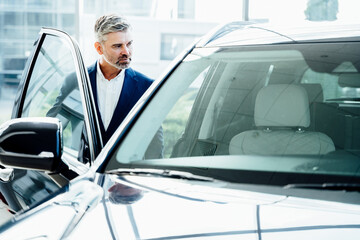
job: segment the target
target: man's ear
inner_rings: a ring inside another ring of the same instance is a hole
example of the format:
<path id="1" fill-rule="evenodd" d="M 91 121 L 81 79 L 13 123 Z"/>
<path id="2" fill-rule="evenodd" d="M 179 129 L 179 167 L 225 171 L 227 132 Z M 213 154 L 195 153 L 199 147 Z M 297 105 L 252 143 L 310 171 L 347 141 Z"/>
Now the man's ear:
<path id="1" fill-rule="evenodd" d="M 102 55 L 103 53 L 103 51 L 102 46 L 100 42 L 96 42 L 95 41 L 94 46 L 99 55 Z"/>

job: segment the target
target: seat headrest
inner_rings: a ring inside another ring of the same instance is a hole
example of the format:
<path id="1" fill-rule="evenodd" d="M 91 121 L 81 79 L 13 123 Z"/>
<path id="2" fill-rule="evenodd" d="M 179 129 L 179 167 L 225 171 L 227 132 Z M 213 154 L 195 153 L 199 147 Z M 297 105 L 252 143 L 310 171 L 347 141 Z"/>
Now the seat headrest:
<path id="1" fill-rule="evenodd" d="M 269 85 L 261 89 L 256 97 L 254 119 L 255 117 L 255 125 L 261 127 L 308 127 L 310 124 L 310 117 L 308 97 L 306 90 L 302 87 L 297 85 L 279 84 L 272 85 Z"/>

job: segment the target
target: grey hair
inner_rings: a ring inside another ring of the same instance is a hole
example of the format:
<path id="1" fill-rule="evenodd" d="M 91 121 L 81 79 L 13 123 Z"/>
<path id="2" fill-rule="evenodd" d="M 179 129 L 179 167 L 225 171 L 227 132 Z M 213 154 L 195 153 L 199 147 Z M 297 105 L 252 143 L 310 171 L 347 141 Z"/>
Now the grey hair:
<path id="1" fill-rule="evenodd" d="M 94 28 L 95 35 L 96 41 L 100 42 L 101 43 L 105 41 L 106 41 L 106 35 L 113 32 L 124 32 L 128 30 L 131 30 L 131 26 L 127 19 L 119 15 L 115 14 L 107 14 L 109 15 L 104 15 L 98 18 L 96 21 Z"/>

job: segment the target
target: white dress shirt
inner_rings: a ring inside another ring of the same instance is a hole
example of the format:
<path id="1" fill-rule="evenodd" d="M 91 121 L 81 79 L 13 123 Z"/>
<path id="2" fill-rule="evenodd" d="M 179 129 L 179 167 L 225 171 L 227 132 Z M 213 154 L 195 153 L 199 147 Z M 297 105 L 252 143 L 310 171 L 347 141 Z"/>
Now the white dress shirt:
<path id="1" fill-rule="evenodd" d="M 112 118 L 115 108 L 118 102 L 123 85 L 125 74 L 125 68 L 114 78 L 109 81 L 104 76 L 101 70 L 98 61 L 97 66 L 96 82 L 97 86 L 97 98 L 100 114 L 106 131 L 108 127 Z"/>

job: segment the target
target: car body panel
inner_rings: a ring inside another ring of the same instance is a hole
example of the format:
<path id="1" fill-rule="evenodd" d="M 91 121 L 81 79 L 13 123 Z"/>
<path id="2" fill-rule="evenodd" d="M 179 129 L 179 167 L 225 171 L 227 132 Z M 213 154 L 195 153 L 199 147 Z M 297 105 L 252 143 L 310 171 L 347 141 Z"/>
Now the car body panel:
<path id="1" fill-rule="evenodd" d="M 86 126 L 90 126 L 86 130 L 89 136 L 89 145 L 91 149 L 91 154 L 93 159 L 95 158 L 102 146 L 101 139 L 99 136 L 100 131 L 98 126 L 98 122 L 93 98 L 90 85 L 88 74 L 85 66 L 78 46 L 74 39 L 64 32 L 59 30 L 48 28 L 42 28 L 37 39 L 34 44 L 34 49 L 26 64 L 19 87 L 15 101 L 12 114 L 12 118 L 21 118 L 23 101 L 26 95 L 27 86 L 29 83 L 35 65 L 38 58 L 42 43 L 46 37 L 51 36 L 55 37 L 64 41 L 71 52 L 71 58 L 74 62 L 74 68 L 76 72 L 78 84 L 83 88 L 79 88 L 82 104 L 85 106 L 83 110 L 85 118 Z"/>
<path id="2" fill-rule="evenodd" d="M 91 182 L 87 181 L 83 181 L 79 183 L 74 183 L 69 186 L 69 188 L 62 189 L 58 191 L 59 195 L 51 199 L 46 203 L 24 213 L 14 218 L 12 221 L 18 223 L 8 231 L 2 231 L 1 239 L 30 239 L 38 237 L 46 237 L 50 239 L 60 239 L 66 236 L 73 228 L 83 216 L 86 211 L 91 210 L 92 206 L 97 204 L 100 200 L 102 195 L 102 189 Z M 54 219 L 54 224 L 49 224 L 49 219 Z M 48 230 L 47 233 L 43 233 L 44 227 Z M 84 190 L 90 191 L 85 194 Z M 71 191 L 67 191 L 70 187 Z M 32 220 L 28 220 L 30 216 Z M 66 194 L 60 194 L 64 192 Z"/>
<path id="3" fill-rule="evenodd" d="M 208 47 L 231 46 L 253 45 L 266 44 L 280 44 L 294 42 L 298 43 L 305 42 L 315 42 L 358 41 L 360 33 L 356 25 L 343 24 L 339 23 L 326 23 L 326 28 L 323 23 L 310 22 L 296 23 L 292 25 L 276 25 L 276 26 L 269 24 L 252 24 L 248 22 L 234 22 L 220 26 L 201 39 L 197 45 L 197 47 Z"/>
<path id="4" fill-rule="evenodd" d="M 73 183 L 63 192 L 46 203 L 26 212 L 21 216 L 15 218 L 16 223 L 1 227 L 0 239 L 28 239 L 41 236 L 51 239 L 77 239 L 81 238 L 92 239 L 106 238 L 121 239 L 254 239 L 274 239 L 282 238 L 300 239 L 316 237 L 331 239 L 353 239 L 360 231 L 360 207 L 356 205 L 307 199 L 296 198 L 270 194 L 258 193 L 252 191 L 221 188 L 227 184 L 219 182 L 199 184 L 182 180 L 146 177 L 126 177 L 114 179 L 104 185 L 120 184 L 142 191 L 143 196 L 135 202 L 129 204 L 115 203 L 109 199 L 109 192 L 105 192 L 100 187 L 84 178 Z M 160 185 L 165 190 L 161 191 L 147 188 Z M 113 230 L 109 230 L 108 223 Z M 26 236 L 27 231 L 32 234 Z M 70 226 L 67 229 L 61 226 Z"/>

